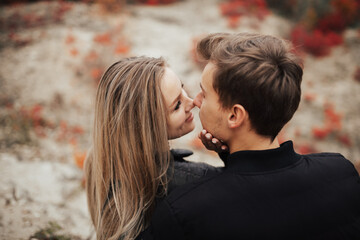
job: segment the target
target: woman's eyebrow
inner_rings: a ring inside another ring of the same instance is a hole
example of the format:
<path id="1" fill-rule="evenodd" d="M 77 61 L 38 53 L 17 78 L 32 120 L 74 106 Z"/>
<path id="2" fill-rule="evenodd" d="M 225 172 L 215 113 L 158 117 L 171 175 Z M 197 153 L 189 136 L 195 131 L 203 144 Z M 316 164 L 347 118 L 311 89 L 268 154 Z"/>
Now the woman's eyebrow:
<path id="1" fill-rule="evenodd" d="M 203 92 L 205 92 L 204 88 L 203 88 L 201 83 L 200 82 L 200 87 Z"/>
<path id="2" fill-rule="evenodd" d="M 175 102 L 176 104 L 179 99 L 180 99 L 182 92 L 180 92 L 180 93 L 174 100 L 169 107 L 171 108 L 174 104 L 175 106 Z"/>

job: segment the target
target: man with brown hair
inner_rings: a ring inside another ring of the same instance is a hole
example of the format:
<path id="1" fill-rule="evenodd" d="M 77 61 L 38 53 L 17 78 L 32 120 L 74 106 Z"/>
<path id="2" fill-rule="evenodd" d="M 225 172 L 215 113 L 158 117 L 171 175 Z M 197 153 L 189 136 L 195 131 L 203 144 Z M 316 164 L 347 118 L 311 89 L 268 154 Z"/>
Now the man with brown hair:
<path id="1" fill-rule="evenodd" d="M 360 239 L 360 178 L 352 163 L 339 154 L 331 153 L 300 155 L 295 152 L 291 141 L 278 145 L 277 134 L 292 117 L 299 105 L 301 93 L 302 67 L 299 58 L 294 55 L 286 42 L 271 35 L 241 34 L 213 34 L 202 39 L 198 45 L 198 53 L 208 61 L 202 75 L 201 90 L 193 102 L 200 108 L 200 117 L 203 127 L 211 134 L 202 134 L 202 140 L 209 149 L 218 149 L 223 141 L 229 148 L 223 171 L 191 184 L 185 185 L 176 189 L 158 205 L 154 213 L 151 226 L 148 231 L 155 239 L 197 239 L 216 240 L 237 239 L 327 239 Z M 212 141 L 205 140 L 208 135 Z"/>

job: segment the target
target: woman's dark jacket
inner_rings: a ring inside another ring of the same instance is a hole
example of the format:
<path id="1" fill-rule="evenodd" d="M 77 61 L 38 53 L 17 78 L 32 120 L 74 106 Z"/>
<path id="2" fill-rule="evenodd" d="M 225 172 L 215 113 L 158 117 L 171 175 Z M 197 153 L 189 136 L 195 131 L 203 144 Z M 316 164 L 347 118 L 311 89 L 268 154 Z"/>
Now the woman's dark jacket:
<path id="1" fill-rule="evenodd" d="M 193 152 L 189 150 L 181 149 L 171 149 L 171 156 L 173 159 L 169 168 L 168 174 L 170 181 L 168 185 L 168 193 L 178 186 L 188 183 L 192 182 L 206 175 L 217 173 L 223 170 L 221 167 L 215 167 L 205 163 L 190 162 L 183 159 L 193 154 Z"/>
<path id="2" fill-rule="evenodd" d="M 187 157 L 193 154 L 193 152 L 189 150 L 181 149 L 171 149 L 171 156 L 172 160 L 170 166 L 168 170 L 169 182 L 168 186 L 167 193 L 168 194 L 177 187 L 185 184 L 190 183 L 202 177 L 207 176 L 221 172 L 224 169 L 221 167 L 215 167 L 205 163 L 192 162 L 184 160 L 184 157 Z M 141 240 L 147 234 L 147 230 L 143 231 L 135 240 Z M 221 154 L 220 153 L 220 158 L 225 159 Z M 157 203 L 160 199 L 157 199 Z"/>

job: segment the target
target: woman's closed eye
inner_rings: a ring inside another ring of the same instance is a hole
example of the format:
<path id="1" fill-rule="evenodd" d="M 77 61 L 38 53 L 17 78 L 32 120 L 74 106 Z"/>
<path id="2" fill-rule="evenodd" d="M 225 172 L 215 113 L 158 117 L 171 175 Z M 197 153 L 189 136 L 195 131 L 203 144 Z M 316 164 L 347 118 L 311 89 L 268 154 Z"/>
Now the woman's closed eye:
<path id="1" fill-rule="evenodd" d="M 179 109 L 181 104 L 181 101 L 179 100 L 176 105 L 174 111 L 175 109 L 175 111 Z"/>

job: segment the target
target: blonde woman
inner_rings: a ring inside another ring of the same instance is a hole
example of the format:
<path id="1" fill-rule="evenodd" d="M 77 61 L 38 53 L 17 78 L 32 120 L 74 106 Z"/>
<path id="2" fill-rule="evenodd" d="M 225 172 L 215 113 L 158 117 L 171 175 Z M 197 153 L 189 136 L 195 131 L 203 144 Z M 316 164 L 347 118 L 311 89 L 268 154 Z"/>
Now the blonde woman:
<path id="1" fill-rule="evenodd" d="M 168 140 L 180 137 L 194 129 L 193 115 L 190 111 L 194 108 L 193 100 L 187 96 L 180 81 L 174 73 L 161 58 L 135 57 L 121 60 L 109 67 L 102 77 L 97 90 L 93 139 L 93 148 L 86 161 L 85 168 L 88 205 L 93 224 L 94 224 L 98 240 L 109 239 L 119 239 L 126 240 L 135 239 L 148 225 L 156 200 L 168 193 L 173 187 L 191 181 L 209 173 L 221 171 L 206 164 L 196 164 L 185 161 L 181 158 L 192 153 L 170 150 Z"/>

